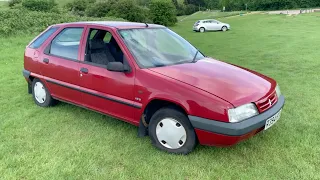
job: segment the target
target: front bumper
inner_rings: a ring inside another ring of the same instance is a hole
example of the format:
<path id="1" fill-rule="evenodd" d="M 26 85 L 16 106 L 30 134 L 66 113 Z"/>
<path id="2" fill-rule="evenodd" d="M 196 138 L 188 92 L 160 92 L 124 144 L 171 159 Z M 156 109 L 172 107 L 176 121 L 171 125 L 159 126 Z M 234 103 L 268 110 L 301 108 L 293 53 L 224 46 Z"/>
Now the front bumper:
<path id="1" fill-rule="evenodd" d="M 266 111 L 258 115 L 243 121 L 236 123 L 227 123 L 203 118 L 194 116 L 188 116 L 197 134 L 199 140 L 201 144 L 210 145 L 217 145 L 222 146 L 226 145 L 227 146 L 235 144 L 240 141 L 248 138 L 263 130 L 264 127 L 267 120 L 273 116 L 283 108 L 285 101 L 284 95 L 281 95 L 276 103 L 273 107 Z M 225 139 L 223 141 L 219 140 L 219 138 Z"/>

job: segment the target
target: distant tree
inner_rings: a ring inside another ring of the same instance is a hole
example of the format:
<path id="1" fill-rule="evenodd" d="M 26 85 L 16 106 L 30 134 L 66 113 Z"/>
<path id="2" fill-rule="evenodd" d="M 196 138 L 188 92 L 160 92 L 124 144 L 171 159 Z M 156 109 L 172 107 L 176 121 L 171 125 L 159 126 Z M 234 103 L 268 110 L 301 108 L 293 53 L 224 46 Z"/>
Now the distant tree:
<path id="1" fill-rule="evenodd" d="M 137 22 L 146 22 L 147 18 L 148 18 L 148 14 L 145 9 L 140 6 L 139 6 L 132 0 L 120 0 L 113 3 L 113 4 L 110 9 L 111 9 L 108 14 L 108 15 L 122 18 L 130 21 Z"/>
<path id="2" fill-rule="evenodd" d="M 169 1 L 168 1 L 155 0 L 151 2 L 150 7 L 151 18 L 154 23 L 163 25 L 168 26 L 174 25 L 177 21 L 176 14 L 176 9 L 173 3 Z"/>
<path id="3" fill-rule="evenodd" d="M 179 5 L 177 0 L 172 0 L 172 2 L 176 8 L 177 10 L 179 7 Z"/>
<path id="4" fill-rule="evenodd" d="M 219 0 L 204 0 L 205 6 L 206 8 L 211 9 L 218 9 L 219 5 Z"/>
<path id="5" fill-rule="evenodd" d="M 204 0 L 184 0 L 184 4 L 186 5 L 191 4 L 199 6 L 199 5 L 203 7 L 205 6 Z"/>
<path id="6" fill-rule="evenodd" d="M 95 3 L 90 4 L 90 5 L 87 6 L 89 7 L 87 7 L 85 12 L 87 16 L 92 17 L 105 17 L 111 9 L 112 4 L 111 3 L 110 1 L 99 1 Z"/>

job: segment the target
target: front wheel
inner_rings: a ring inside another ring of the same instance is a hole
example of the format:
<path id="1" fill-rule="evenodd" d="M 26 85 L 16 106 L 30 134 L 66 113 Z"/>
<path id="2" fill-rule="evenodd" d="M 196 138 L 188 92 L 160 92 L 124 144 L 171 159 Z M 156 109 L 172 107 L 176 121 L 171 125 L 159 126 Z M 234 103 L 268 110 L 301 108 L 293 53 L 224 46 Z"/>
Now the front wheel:
<path id="1" fill-rule="evenodd" d="M 204 33 L 205 32 L 205 28 L 201 27 L 199 30 L 199 32 Z"/>
<path id="2" fill-rule="evenodd" d="M 170 153 L 181 154 L 187 154 L 193 151 L 197 143 L 197 140 L 195 132 L 189 120 L 185 114 L 175 108 L 165 107 L 157 111 L 152 117 L 150 121 L 149 128 L 149 134 L 153 145 L 159 149 Z"/>
<path id="3" fill-rule="evenodd" d="M 224 32 L 228 30 L 229 29 L 225 26 L 223 26 L 221 30 Z"/>

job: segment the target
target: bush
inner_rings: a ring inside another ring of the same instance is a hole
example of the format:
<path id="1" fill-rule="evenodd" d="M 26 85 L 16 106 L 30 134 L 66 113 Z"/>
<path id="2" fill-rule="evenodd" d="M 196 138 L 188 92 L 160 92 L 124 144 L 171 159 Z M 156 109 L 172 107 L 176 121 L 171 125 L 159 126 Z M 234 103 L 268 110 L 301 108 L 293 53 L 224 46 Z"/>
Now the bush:
<path id="1" fill-rule="evenodd" d="M 57 5 L 54 0 L 23 0 L 22 2 L 22 6 L 27 9 L 29 10 L 36 11 L 41 11 L 48 12 L 52 10 Z"/>
<path id="2" fill-rule="evenodd" d="M 0 11 L 0 36 L 5 36 L 14 35 L 18 33 L 31 34 L 37 34 L 45 29 L 50 25 L 61 23 L 69 22 L 86 21 L 95 21 L 116 20 L 123 21 L 123 19 L 110 17 L 98 18 L 83 17 L 67 14 L 58 13 L 29 11 L 27 10 L 8 9 Z"/>
<path id="3" fill-rule="evenodd" d="M 198 8 L 198 7 L 192 4 L 188 4 L 185 9 L 185 15 L 190 15 L 196 12 L 197 12 Z"/>
<path id="4" fill-rule="evenodd" d="M 86 11 L 86 15 L 92 17 L 102 17 L 106 16 L 111 9 L 111 5 L 113 5 L 108 1 L 103 1 L 101 2 L 97 2 L 92 4 L 87 7 Z"/>
<path id="5" fill-rule="evenodd" d="M 171 26 L 175 24 L 177 22 L 176 13 L 176 9 L 172 2 L 170 1 L 164 1 L 154 0 L 156 1 L 152 1 L 150 5 L 151 18 L 154 23 L 163 25 L 167 26 Z"/>
<path id="6" fill-rule="evenodd" d="M 148 10 L 140 6 L 136 5 L 134 1 L 132 0 L 119 0 L 118 2 L 114 3 L 113 4 L 109 13 L 109 15 L 122 18 L 128 20 L 128 21 L 139 22 L 146 22 L 148 19 Z"/>
<path id="7" fill-rule="evenodd" d="M 17 4 L 21 3 L 23 1 L 21 0 L 10 0 L 8 3 L 9 7 L 12 7 L 16 5 Z"/>
<path id="8" fill-rule="evenodd" d="M 92 4 L 95 3 L 95 0 L 74 0 L 74 1 L 67 3 L 65 7 L 74 14 L 77 15 L 84 16 L 85 14 L 86 9 Z"/>
<path id="9" fill-rule="evenodd" d="M 186 10 L 186 6 L 183 4 L 181 5 L 179 4 L 176 11 L 177 12 L 177 16 L 179 16 L 186 15 L 185 10 Z"/>

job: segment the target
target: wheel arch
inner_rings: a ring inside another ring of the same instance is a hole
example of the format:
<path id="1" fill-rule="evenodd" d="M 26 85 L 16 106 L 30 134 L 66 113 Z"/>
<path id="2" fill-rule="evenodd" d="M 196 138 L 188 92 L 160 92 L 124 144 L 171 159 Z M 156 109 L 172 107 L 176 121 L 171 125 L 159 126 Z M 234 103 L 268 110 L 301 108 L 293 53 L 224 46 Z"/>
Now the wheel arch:
<path id="1" fill-rule="evenodd" d="M 143 114 L 146 115 L 148 112 L 151 117 L 155 112 L 161 108 L 170 106 L 175 108 L 179 110 L 185 114 L 186 115 L 188 115 L 188 112 L 186 107 L 182 105 L 183 104 L 179 102 L 174 100 L 163 98 L 152 98 L 154 99 L 150 99 L 146 106 L 145 106 L 143 110 Z M 150 116 L 149 118 L 151 118 Z"/>
<path id="2" fill-rule="evenodd" d="M 189 109 L 180 103 L 180 102 L 169 99 L 161 98 L 152 98 L 154 99 L 150 99 L 146 106 L 143 109 L 141 117 L 139 124 L 138 136 L 142 137 L 147 135 L 147 128 L 151 118 L 154 113 L 158 110 L 164 107 L 172 107 L 180 111 L 187 116 L 188 116 L 188 112 L 187 109 Z"/>
<path id="3" fill-rule="evenodd" d="M 203 27 L 205 33 L 206 29 L 206 28 L 202 26 L 199 28 L 199 33 Z"/>
<path id="4" fill-rule="evenodd" d="M 223 25 L 221 28 L 222 31 L 224 27 L 228 30 L 228 29 L 227 25 Z"/>

